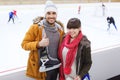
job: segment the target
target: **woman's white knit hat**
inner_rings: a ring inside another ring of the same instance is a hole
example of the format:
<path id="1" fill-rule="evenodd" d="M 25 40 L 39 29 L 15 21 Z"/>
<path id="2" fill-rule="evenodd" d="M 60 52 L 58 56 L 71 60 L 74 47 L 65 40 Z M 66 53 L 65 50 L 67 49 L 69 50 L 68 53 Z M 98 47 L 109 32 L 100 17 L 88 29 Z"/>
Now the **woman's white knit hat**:
<path id="1" fill-rule="evenodd" d="M 53 11 L 57 13 L 57 8 L 54 3 L 50 0 L 47 0 L 45 4 L 45 11 L 44 9 L 45 14 L 50 11 Z"/>

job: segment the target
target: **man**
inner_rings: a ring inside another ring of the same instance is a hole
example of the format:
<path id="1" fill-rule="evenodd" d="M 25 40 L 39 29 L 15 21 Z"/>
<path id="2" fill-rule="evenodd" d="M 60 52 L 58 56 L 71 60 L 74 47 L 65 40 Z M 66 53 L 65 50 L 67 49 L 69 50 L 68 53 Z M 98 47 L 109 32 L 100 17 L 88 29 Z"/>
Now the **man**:
<path id="1" fill-rule="evenodd" d="M 110 24 L 114 24 L 113 25 L 117 31 L 117 28 L 115 24 L 115 21 L 113 17 L 107 17 L 108 27 L 107 31 L 108 30 L 110 29 Z"/>
<path id="2" fill-rule="evenodd" d="M 52 3 L 53 2 L 49 0 L 49 1 L 46 2 L 45 11 L 44 10 L 45 14 L 45 18 L 36 19 L 41 21 L 34 22 L 34 23 L 27 32 L 23 40 L 21 45 L 23 49 L 30 51 L 29 57 L 28 60 L 27 70 L 26 75 L 30 77 L 35 78 L 35 80 L 56 80 L 57 78 L 59 64 L 58 55 L 57 56 L 58 52 L 58 47 L 64 33 L 64 31 L 63 31 L 61 26 L 56 22 L 57 14 L 57 7 Z M 50 61 L 49 62 L 48 64 L 45 63 L 43 65 L 42 61 L 44 62 L 44 57 L 43 59 L 41 54 L 43 53 L 47 54 L 45 53 L 47 52 L 48 55 L 46 59 L 45 58 L 45 62 Z M 57 67 L 52 68 L 52 66 L 55 66 L 53 65 L 57 65 Z M 58 61 L 58 65 L 53 63 L 56 62 Z M 50 67 L 53 69 L 48 69 L 48 67 Z M 45 52 L 44 50 L 45 48 L 46 50 Z M 39 67 L 42 66 L 43 68 Z M 51 64 L 50 66 L 48 65 Z"/>

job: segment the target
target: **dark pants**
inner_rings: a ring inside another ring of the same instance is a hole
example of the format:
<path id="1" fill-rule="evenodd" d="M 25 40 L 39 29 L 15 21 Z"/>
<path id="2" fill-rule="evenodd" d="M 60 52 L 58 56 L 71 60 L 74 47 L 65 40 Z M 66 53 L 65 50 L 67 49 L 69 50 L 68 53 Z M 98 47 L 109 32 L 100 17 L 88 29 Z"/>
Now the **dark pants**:
<path id="1" fill-rule="evenodd" d="M 57 80 L 57 77 L 59 69 L 53 69 L 55 70 L 51 70 L 46 72 L 47 74 L 46 80 Z"/>
<path id="2" fill-rule="evenodd" d="M 14 22 L 14 18 L 13 17 L 9 17 L 8 23 L 12 18 L 13 24 Z"/>
<path id="3" fill-rule="evenodd" d="M 117 28 L 115 24 L 116 23 L 109 23 L 108 25 L 108 29 L 107 30 L 111 29 L 110 28 L 110 24 L 114 24 L 113 25 L 117 31 Z"/>

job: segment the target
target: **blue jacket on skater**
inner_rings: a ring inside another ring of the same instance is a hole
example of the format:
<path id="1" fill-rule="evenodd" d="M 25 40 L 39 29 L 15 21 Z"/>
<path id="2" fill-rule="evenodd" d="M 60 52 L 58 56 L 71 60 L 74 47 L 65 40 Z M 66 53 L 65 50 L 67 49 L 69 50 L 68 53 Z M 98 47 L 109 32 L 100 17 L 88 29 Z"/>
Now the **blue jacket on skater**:
<path id="1" fill-rule="evenodd" d="M 12 20 L 14 24 L 14 19 L 16 15 L 17 17 L 16 12 L 16 10 L 12 10 L 14 11 L 9 12 L 9 18 L 8 23 L 12 18 Z"/>

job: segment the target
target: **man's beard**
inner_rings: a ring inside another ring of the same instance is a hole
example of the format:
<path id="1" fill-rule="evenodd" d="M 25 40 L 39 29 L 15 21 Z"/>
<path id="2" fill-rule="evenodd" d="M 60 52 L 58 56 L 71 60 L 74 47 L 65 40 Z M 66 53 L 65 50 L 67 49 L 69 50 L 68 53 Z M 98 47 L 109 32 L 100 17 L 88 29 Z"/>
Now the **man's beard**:
<path id="1" fill-rule="evenodd" d="M 52 23 L 51 23 L 47 21 L 50 25 L 54 25 L 56 21 L 55 21 Z"/>

